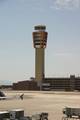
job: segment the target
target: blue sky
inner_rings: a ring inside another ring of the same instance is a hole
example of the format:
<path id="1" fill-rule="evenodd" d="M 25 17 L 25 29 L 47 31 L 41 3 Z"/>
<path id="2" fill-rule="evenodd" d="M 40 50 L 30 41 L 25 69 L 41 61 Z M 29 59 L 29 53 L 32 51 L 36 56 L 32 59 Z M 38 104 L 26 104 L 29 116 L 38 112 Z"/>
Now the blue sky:
<path id="1" fill-rule="evenodd" d="M 76 76 L 80 76 L 80 0 L 0 0 L 0 80 L 10 80 L 15 81 L 28 79 L 33 76 L 34 76 L 35 72 L 35 49 L 33 48 L 32 37 L 32 33 L 34 30 L 34 25 L 41 24 L 45 24 L 48 32 L 48 40 L 47 47 L 45 51 L 45 76 L 48 77 L 52 77 L 56 76 L 58 77 L 67 76 L 67 77 L 71 74 L 75 74 Z"/>

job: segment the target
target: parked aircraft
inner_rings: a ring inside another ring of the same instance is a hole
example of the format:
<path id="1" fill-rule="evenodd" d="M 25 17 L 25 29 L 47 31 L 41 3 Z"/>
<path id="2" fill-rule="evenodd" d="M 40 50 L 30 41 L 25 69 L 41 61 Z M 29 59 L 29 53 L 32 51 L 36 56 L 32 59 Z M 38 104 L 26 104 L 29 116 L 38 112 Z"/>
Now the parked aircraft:
<path id="1" fill-rule="evenodd" d="M 7 96 L 3 93 L 5 92 L 0 91 L 0 100 L 8 100 L 17 99 L 21 99 L 22 101 L 23 98 L 23 94 L 14 96 Z M 21 96 L 22 96 L 22 97 L 21 98 Z"/>

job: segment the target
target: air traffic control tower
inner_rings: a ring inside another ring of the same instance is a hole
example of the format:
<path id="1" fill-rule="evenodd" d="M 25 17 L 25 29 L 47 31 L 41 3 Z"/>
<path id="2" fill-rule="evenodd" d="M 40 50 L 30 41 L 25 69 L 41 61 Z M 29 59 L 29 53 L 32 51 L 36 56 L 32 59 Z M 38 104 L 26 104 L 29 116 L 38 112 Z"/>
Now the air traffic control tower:
<path id="1" fill-rule="evenodd" d="M 47 37 L 48 33 L 46 31 L 46 26 L 42 25 L 38 25 L 34 27 L 35 32 L 34 30 L 33 35 L 33 45 L 35 49 L 35 79 L 37 82 L 39 87 L 41 88 L 41 84 L 45 76 L 45 67 L 44 69 L 45 65 L 45 50 L 47 43 Z"/>

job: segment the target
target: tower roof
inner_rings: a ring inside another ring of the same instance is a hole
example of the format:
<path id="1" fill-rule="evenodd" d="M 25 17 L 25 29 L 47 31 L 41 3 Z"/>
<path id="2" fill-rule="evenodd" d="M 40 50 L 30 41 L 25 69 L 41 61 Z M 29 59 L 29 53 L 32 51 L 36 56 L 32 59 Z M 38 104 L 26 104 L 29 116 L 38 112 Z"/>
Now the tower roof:
<path id="1" fill-rule="evenodd" d="M 46 26 L 44 25 L 37 25 L 33 28 L 36 30 L 45 30 L 46 28 Z"/>

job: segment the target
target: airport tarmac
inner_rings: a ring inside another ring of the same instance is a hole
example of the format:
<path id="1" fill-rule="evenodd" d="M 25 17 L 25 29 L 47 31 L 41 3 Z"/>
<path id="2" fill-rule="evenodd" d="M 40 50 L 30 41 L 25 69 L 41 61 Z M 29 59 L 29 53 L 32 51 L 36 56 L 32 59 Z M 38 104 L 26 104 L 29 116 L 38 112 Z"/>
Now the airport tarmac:
<path id="1" fill-rule="evenodd" d="M 0 111 L 5 110 L 20 109 L 24 109 L 25 116 L 26 115 L 30 115 L 38 113 L 45 112 L 49 113 L 49 120 L 61 120 L 63 116 L 62 110 L 64 109 L 62 108 L 69 107 L 76 107 L 80 108 L 80 92 L 65 92 L 59 91 L 61 92 L 55 91 L 4 91 L 4 93 L 8 96 L 14 96 L 14 99 L 10 100 L 0 100 Z M 19 99 L 19 97 L 23 92 L 24 94 L 24 98 L 23 100 Z"/>

